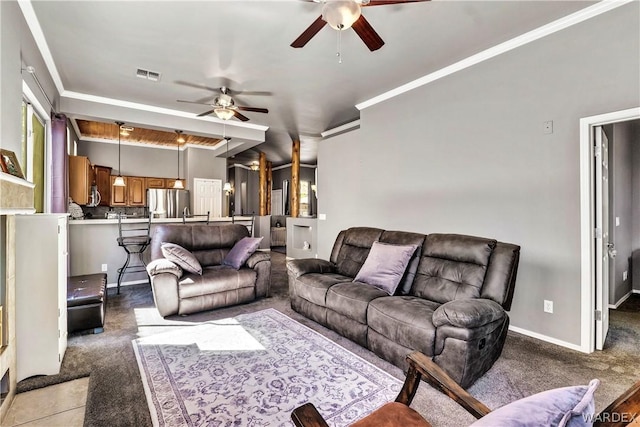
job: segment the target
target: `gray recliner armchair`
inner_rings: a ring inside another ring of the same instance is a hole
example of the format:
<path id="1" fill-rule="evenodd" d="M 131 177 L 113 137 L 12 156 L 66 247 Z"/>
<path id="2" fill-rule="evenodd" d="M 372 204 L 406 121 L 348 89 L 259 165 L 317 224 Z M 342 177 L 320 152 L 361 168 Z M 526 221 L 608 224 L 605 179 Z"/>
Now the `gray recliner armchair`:
<path id="1" fill-rule="evenodd" d="M 158 311 L 163 317 L 174 314 L 184 315 L 196 312 L 248 302 L 269 295 L 271 267 L 270 254 L 266 252 L 256 252 L 237 270 L 221 263 L 237 241 L 250 236 L 247 227 L 238 224 L 208 225 L 188 224 L 162 224 L 155 227 L 150 247 L 151 251 L 151 261 L 146 268 L 151 280 L 154 298 Z M 186 271 L 164 257 L 161 247 L 163 243 L 174 243 L 191 252 L 202 266 L 202 275 Z"/>

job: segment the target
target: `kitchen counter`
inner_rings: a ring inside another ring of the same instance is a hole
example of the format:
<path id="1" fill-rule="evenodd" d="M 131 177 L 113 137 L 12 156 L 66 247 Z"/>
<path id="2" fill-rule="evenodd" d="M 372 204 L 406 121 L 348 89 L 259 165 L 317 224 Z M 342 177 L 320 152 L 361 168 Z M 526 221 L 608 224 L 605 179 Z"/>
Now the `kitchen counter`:
<path id="1" fill-rule="evenodd" d="M 113 219 L 98 218 L 94 219 L 69 219 L 69 225 L 84 225 L 91 224 L 89 225 L 108 224 L 118 224 L 118 219 Z M 152 224 L 175 223 L 183 223 L 183 218 L 152 218 L 151 222 Z M 252 216 L 237 216 L 233 218 L 234 222 L 246 225 L 252 221 Z M 216 218 L 210 218 L 208 223 L 226 223 L 224 222 L 232 223 L 232 218 L 230 217 L 220 217 Z M 122 220 L 123 223 L 135 223 L 146 222 L 148 218 L 140 217 L 136 218 L 134 217 L 130 217 Z M 185 222 L 202 222 L 202 218 L 187 218 Z"/>

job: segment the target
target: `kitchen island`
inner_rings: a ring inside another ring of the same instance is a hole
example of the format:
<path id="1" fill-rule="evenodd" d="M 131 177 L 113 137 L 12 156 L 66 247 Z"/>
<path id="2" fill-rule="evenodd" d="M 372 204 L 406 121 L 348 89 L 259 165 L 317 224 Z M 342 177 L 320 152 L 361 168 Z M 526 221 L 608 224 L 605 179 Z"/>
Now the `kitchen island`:
<path id="1" fill-rule="evenodd" d="M 69 220 L 69 276 L 106 272 L 108 287 L 115 287 L 118 276 L 117 270 L 123 265 L 126 259 L 126 253 L 117 243 L 118 233 L 118 219 L 85 219 Z M 235 223 L 244 225 L 251 229 L 252 217 L 248 216 L 237 216 L 233 218 L 229 217 L 212 218 L 208 220 L 210 225 L 228 224 Z M 126 285 L 147 282 L 147 277 L 145 273 L 130 273 L 123 277 L 122 285 Z M 155 231 L 155 225 L 160 224 L 175 223 L 179 224 L 183 223 L 183 218 L 151 218 L 151 237 Z M 122 219 L 123 223 L 146 222 L 148 219 L 142 217 Z M 204 224 L 200 218 L 187 218 L 186 222 L 199 222 Z M 145 263 L 149 260 L 148 248 L 144 255 Z M 106 265 L 106 271 L 102 268 Z"/>

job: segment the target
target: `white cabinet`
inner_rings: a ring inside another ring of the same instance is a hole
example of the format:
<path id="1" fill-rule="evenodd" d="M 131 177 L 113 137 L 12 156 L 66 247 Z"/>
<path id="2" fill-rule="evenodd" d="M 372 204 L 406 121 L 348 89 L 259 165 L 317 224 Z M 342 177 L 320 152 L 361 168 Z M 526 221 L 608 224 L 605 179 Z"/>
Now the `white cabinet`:
<path id="1" fill-rule="evenodd" d="M 35 214 L 33 215 L 17 215 L 15 220 L 16 260 L 16 317 L 17 381 L 36 375 L 50 375 L 59 373 L 60 367 L 67 345 L 67 307 L 66 303 L 67 283 L 67 214 Z"/>

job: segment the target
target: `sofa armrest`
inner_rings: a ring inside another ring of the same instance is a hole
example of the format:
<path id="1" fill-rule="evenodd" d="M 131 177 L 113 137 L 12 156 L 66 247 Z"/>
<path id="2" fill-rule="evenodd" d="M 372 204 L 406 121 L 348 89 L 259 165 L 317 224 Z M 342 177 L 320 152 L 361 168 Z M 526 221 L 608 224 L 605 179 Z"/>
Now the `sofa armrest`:
<path id="1" fill-rule="evenodd" d="M 320 259 L 311 258 L 307 259 L 303 259 L 289 260 L 287 263 L 287 269 L 289 274 L 296 278 L 309 273 L 331 273 L 336 271 L 336 268 L 334 264 L 328 261 Z"/>
<path id="2" fill-rule="evenodd" d="M 178 278 L 182 277 L 183 272 L 181 267 L 171 261 L 164 258 L 160 258 L 150 262 L 146 268 L 149 276 L 155 276 L 162 273 L 169 273 L 174 275 Z"/>
<path id="3" fill-rule="evenodd" d="M 256 252 L 255 252 L 247 259 L 246 264 L 249 268 L 255 268 L 255 267 L 259 262 L 266 261 L 270 261 L 270 254 L 267 252 L 262 251 L 258 251 Z"/>
<path id="4" fill-rule="evenodd" d="M 477 328 L 483 326 L 500 319 L 506 315 L 505 310 L 497 303 L 491 300 L 485 299 L 460 299 L 444 303 L 434 311 L 432 318 L 433 323 L 436 328 L 446 325 L 463 328 Z"/>

